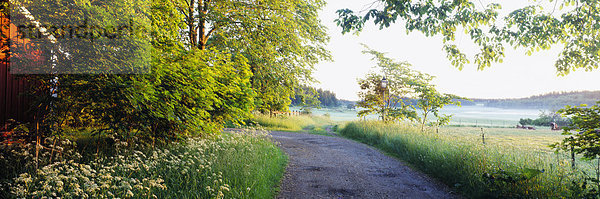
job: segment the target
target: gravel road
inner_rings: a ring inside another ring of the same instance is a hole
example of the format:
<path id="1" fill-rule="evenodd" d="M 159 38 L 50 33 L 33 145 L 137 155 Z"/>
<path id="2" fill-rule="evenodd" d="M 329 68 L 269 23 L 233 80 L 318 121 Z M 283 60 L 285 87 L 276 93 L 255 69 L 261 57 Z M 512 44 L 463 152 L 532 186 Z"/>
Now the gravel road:
<path id="1" fill-rule="evenodd" d="M 289 164 L 282 182 L 278 198 L 406 198 L 460 198 L 456 195 L 452 194 L 447 187 L 406 166 L 395 159 L 387 156 L 367 145 L 335 136 L 325 136 L 303 133 L 271 132 L 272 137 L 289 156 Z"/>

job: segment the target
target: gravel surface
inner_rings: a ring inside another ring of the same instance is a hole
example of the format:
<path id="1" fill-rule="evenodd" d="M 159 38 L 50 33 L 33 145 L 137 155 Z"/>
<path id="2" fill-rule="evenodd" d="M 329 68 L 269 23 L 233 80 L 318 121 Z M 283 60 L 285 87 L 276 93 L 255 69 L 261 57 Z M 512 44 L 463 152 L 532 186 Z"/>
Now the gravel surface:
<path id="1" fill-rule="evenodd" d="M 406 166 L 397 160 L 383 154 L 379 151 L 361 143 L 335 136 L 323 136 L 304 133 L 272 132 L 273 138 L 289 156 L 289 164 L 282 182 L 278 198 L 420 198 L 459 198 L 445 186 Z"/>

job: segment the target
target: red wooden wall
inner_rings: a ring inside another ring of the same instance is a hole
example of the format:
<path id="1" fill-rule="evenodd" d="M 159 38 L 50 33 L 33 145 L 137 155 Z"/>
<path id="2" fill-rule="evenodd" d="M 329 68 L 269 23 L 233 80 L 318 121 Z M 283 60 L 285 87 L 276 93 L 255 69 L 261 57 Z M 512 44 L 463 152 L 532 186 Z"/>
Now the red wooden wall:
<path id="1" fill-rule="evenodd" d="M 2 35 L 6 37 L 1 37 L 0 56 L 0 131 L 4 128 L 7 120 L 13 119 L 19 122 L 29 122 L 33 121 L 33 114 L 28 114 L 30 101 L 26 96 L 22 94 L 28 90 L 27 81 L 22 78 L 18 78 L 11 74 L 8 61 L 8 54 L 4 51 L 9 49 L 9 38 L 13 39 L 14 42 L 29 42 L 14 38 L 10 38 L 16 34 L 15 26 L 10 23 L 10 20 L 0 13 L 0 19 Z M 9 25 L 9 28 L 5 28 Z"/>
<path id="2" fill-rule="evenodd" d="M 14 76 L 10 74 L 9 69 L 8 63 L 4 62 L 0 62 L 0 125 L 1 123 L 0 130 L 4 126 L 5 122 L 9 119 L 13 119 L 20 122 L 29 122 L 33 120 L 32 114 L 28 114 L 30 100 L 24 95 L 22 93 L 26 92 L 28 88 L 26 80 L 21 79 Z"/>

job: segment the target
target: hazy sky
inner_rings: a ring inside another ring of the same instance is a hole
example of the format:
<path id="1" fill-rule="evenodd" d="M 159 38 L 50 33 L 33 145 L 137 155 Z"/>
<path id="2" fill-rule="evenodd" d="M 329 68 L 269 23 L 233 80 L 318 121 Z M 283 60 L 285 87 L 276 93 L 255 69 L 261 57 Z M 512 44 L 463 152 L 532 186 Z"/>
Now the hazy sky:
<path id="1" fill-rule="evenodd" d="M 314 75 L 319 82 L 314 86 L 334 91 L 340 99 L 359 100 L 356 93 L 360 90 L 356 80 L 372 70 L 375 63 L 371 61 L 369 56 L 361 54 L 362 48 L 360 43 L 364 43 L 376 50 L 389 53 L 387 55 L 399 61 L 407 61 L 411 63 L 414 69 L 428 73 L 437 77 L 434 82 L 440 91 L 471 98 L 517 98 L 557 91 L 594 90 L 600 90 L 600 70 L 589 72 L 580 71 L 572 73 L 565 77 L 557 77 L 554 65 L 560 51 L 560 46 L 556 47 L 549 51 L 542 51 L 535 53 L 531 56 L 527 56 L 522 49 L 514 50 L 508 47 L 505 53 L 504 63 L 496 64 L 482 71 L 477 71 L 475 64 L 468 65 L 461 71 L 453 67 L 446 58 L 441 39 L 433 37 L 426 37 L 419 32 L 414 32 L 407 35 L 403 24 L 400 20 L 389 28 L 381 30 L 370 21 L 359 37 L 352 34 L 341 35 L 341 29 L 333 22 L 337 17 L 335 11 L 342 8 L 349 8 L 355 10 L 360 10 L 370 1 L 358 0 L 327 0 L 328 5 L 321 13 L 322 22 L 328 27 L 331 38 L 328 48 L 333 56 L 334 62 L 324 62 L 316 66 L 317 70 Z M 506 0 L 501 2 L 505 11 L 512 10 L 523 5 L 524 0 Z M 468 37 L 457 35 L 458 46 L 469 49 L 472 45 Z M 484 5 L 492 1 L 480 0 Z M 473 54 L 465 51 L 471 60 Z"/>

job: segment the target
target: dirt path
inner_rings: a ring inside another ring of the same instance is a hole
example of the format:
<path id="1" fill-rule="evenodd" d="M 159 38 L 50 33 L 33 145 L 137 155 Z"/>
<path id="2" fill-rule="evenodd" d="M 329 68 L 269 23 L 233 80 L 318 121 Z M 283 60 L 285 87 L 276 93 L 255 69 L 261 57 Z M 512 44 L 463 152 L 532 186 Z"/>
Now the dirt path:
<path id="1" fill-rule="evenodd" d="M 363 144 L 335 136 L 323 136 L 304 133 L 272 132 L 273 138 L 289 156 L 289 164 L 281 185 L 281 190 L 278 198 L 458 198 L 450 192 L 448 188 L 437 183 L 422 174 L 411 169 L 394 159 L 384 155 L 380 152 Z"/>

